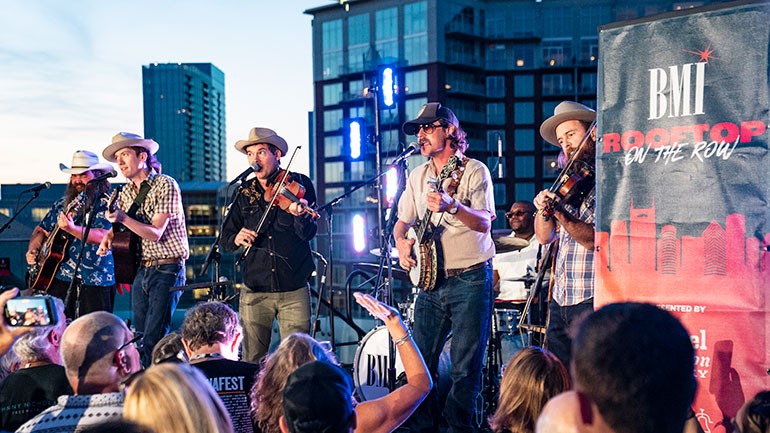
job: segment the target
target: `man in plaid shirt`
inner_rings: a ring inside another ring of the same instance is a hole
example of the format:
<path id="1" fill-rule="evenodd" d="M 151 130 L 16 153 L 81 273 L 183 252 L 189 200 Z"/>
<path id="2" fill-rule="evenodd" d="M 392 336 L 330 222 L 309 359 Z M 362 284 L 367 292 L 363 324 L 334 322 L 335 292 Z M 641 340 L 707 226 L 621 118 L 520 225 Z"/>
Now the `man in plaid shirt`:
<path id="1" fill-rule="evenodd" d="M 160 174 L 161 165 L 154 156 L 160 146 L 154 140 L 145 139 L 133 133 L 122 132 L 114 136 L 111 144 L 104 149 L 103 155 L 106 160 L 117 164 L 128 182 L 121 192 L 116 212 L 106 211 L 106 217 L 110 222 L 121 224 L 141 238 L 141 255 L 140 266 L 132 285 L 132 306 L 136 331 L 144 333 L 144 349 L 140 352 L 143 366 L 150 366 L 152 349 L 159 340 L 169 332 L 171 322 L 181 291 L 169 292 L 170 287 L 185 285 L 185 261 L 189 256 L 189 247 L 179 184 L 169 176 Z M 114 234 L 112 229 L 101 243 L 98 254 L 104 255 L 111 248 Z M 142 188 L 147 189 L 145 198 L 133 217 L 127 214 L 138 195 L 142 194 Z"/>
<path id="2" fill-rule="evenodd" d="M 595 185 L 591 174 L 591 178 L 577 183 L 570 192 L 561 197 L 547 190 L 540 191 L 534 201 L 537 212 L 535 220 L 535 231 L 538 241 L 544 245 L 558 241 L 554 269 L 554 280 L 552 290 L 552 298 L 549 302 L 549 322 L 546 331 L 546 345 L 566 366 L 570 366 L 571 350 L 570 326 L 579 318 L 593 311 L 594 281 Z M 591 127 L 596 117 L 595 111 L 577 102 L 564 101 L 555 108 L 554 115 L 543 122 L 539 131 L 544 140 L 561 148 L 560 162 L 565 162 L 578 152 L 574 159 L 575 171 L 587 168 L 593 173 L 595 149 L 596 129 Z"/>

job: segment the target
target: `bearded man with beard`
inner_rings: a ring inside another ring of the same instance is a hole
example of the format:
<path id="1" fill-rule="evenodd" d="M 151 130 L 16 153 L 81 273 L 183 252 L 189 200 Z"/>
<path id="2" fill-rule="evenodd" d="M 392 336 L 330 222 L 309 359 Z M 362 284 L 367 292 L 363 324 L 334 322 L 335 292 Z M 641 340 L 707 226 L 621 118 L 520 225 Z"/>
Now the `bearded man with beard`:
<path id="1" fill-rule="evenodd" d="M 90 151 L 78 150 L 73 155 L 71 167 L 60 164 L 60 171 L 70 174 L 70 180 L 63 197 L 56 202 L 33 232 L 26 255 L 27 262 L 31 265 L 35 263 L 41 247 L 56 226 L 71 239 L 63 252 L 63 259 L 47 290 L 49 294 L 65 300 L 71 283 L 74 279 L 73 289 L 65 308 L 66 317 L 74 319 L 94 311 L 105 311 L 112 312 L 116 288 L 114 277 L 114 263 L 112 255 L 100 256 L 96 254 L 99 244 L 111 227 L 111 223 L 105 218 L 106 204 L 106 195 L 111 188 L 107 179 L 88 182 L 113 169 L 111 165 L 99 162 L 98 156 Z M 85 212 L 95 206 L 95 217 L 90 229 L 79 267 L 75 272 L 75 266 L 82 247 L 85 230 Z M 64 213 L 70 203 L 83 192 L 83 204 L 77 212 Z"/>

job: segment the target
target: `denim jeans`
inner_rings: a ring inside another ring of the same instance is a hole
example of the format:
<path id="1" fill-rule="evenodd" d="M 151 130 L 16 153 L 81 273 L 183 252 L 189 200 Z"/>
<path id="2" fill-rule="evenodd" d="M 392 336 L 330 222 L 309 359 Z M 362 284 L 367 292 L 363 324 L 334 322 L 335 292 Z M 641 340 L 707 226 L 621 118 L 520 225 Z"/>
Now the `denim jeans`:
<path id="1" fill-rule="evenodd" d="M 169 292 L 170 287 L 185 285 L 185 266 L 181 264 L 170 264 L 150 267 L 140 267 L 132 285 L 132 304 L 134 319 L 134 324 L 136 331 L 144 333 L 144 346 L 140 353 L 143 366 L 148 367 L 151 363 L 151 353 L 156 343 L 170 331 L 172 317 L 182 291 Z"/>
<path id="2" fill-rule="evenodd" d="M 493 302 L 491 264 L 446 280 L 432 292 L 419 292 L 415 306 L 415 321 L 413 335 L 437 386 L 439 360 L 445 341 L 451 332 L 452 336 L 450 352 L 451 368 L 451 384 L 443 411 L 443 417 L 448 423 L 450 433 L 477 431 L 483 416 L 481 408 L 482 370 L 486 345 L 489 335 Z M 412 431 L 438 431 L 440 403 L 436 385 L 410 421 L 409 426 Z"/>
<path id="3" fill-rule="evenodd" d="M 545 347 L 560 359 L 560 360 L 569 371 L 571 359 L 571 335 L 574 335 L 573 325 L 585 316 L 593 312 L 593 297 L 578 304 L 570 306 L 560 306 L 553 299 L 549 303 L 549 318 L 548 327 L 546 331 L 546 338 Z"/>
<path id="4" fill-rule="evenodd" d="M 281 339 L 295 332 L 310 333 L 310 307 L 309 288 L 305 287 L 293 291 L 268 293 L 258 292 L 253 292 L 248 289 L 241 289 L 239 301 L 239 312 L 241 325 L 243 329 L 242 356 L 243 361 L 258 363 L 267 353 L 270 346 L 273 323 L 277 317 Z"/>

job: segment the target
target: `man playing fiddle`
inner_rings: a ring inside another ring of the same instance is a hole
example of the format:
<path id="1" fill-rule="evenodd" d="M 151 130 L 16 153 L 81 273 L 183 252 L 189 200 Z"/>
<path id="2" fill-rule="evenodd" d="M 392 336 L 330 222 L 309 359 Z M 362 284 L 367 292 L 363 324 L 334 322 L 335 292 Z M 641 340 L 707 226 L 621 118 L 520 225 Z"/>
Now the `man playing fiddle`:
<path id="1" fill-rule="evenodd" d="M 570 365 L 571 351 L 570 327 L 576 320 L 593 311 L 594 282 L 595 186 L 593 182 L 583 188 L 586 192 L 566 201 L 548 190 L 541 191 L 533 200 L 537 211 L 535 222 L 535 233 L 538 241 L 543 245 L 558 241 L 558 247 L 555 259 L 552 293 L 552 298 L 549 303 L 549 322 L 546 332 L 546 345 L 566 366 Z M 576 158 L 576 166 L 594 165 L 596 130 L 590 127 L 596 116 L 596 111 L 576 102 L 565 101 L 556 106 L 553 116 L 544 121 L 540 129 L 541 136 L 549 143 L 561 147 L 560 161 Z"/>
<path id="2" fill-rule="evenodd" d="M 287 206 L 270 205 L 270 200 L 279 195 L 276 191 L 286 171 L 280 168 L 280 160 L 288 151 L 288 143 L 271 129 L 257 127 L 251 129 L 248 140 L 237 141 L 234 148 L 247 155 L 248 163 L 255 168 L 255 177 L 246 181 L 240 186 L 241 191 L 232 206 L 229 219 L 222 229 L 222 245 L 225 250 L 232 251 L 243 245 L 249 249 L 242 263 L 243 281 L 246 287 L 240 292 L 239 307 L 240 319 L 243 330 L 243 360 L 257 364 L 267 352 L 270 344 L 273 322 L 277 317 L 282 339 L 294 332 L 308 333 L 310 329 L 310 304 L 308 279 L 315 268 L 309 243 L 317 231 L 316 221 L 309 215 L 316 200 L 315 188 L 306 175 L 290 173 L 284 183 L 294 182 L 304 189 L 304 198 Z M 258 233 L 257 228 L 266 210 L 268 215 Z"/>

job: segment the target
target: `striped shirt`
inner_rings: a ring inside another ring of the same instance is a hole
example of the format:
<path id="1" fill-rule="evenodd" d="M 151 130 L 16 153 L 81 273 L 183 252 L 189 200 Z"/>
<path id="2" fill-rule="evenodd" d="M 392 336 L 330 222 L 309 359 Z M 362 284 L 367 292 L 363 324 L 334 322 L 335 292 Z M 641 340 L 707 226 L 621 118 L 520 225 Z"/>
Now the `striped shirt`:
<path id="1" fill-rule="evenodd" d="M 562 227 L 559 236 L 559 243 L 555 266 L 555 281 L 553 291 L 553 298 L 559 306 L 569 306 L 576 305 L 594 296 L 594 282 L 595 278 L 594 251 L 585 248 L 569 235 Z M 568 205 L 564 205 L 568 212 L 578 217 L 582 221 L 589 224 L 594 224 L 596 195 L 594 187 L 582 202 L 580 208 L 576 209 Z"/>
<path id="2" fill-rule="evenodd" d="M 149 183 L 150 188 L 145 200 L 137 212 L 136 219 L 149 225 L 156 214 L 170 214 L 167 226 L 159 241 L 156 242 L 141 238 L 142 260 L 152 260 L 181 258 L 186 260 L 189 256 L 189 245 L 186 228 L 184 211 L 182 204 L 180 188 L 174 179 L 168 176 L 153 172 L 143 182 Z M 139 188 L 132 182 L 128 182 L 120 194 L 119 207 L 126 212 L 130 208 L 139 192 Z"/>

